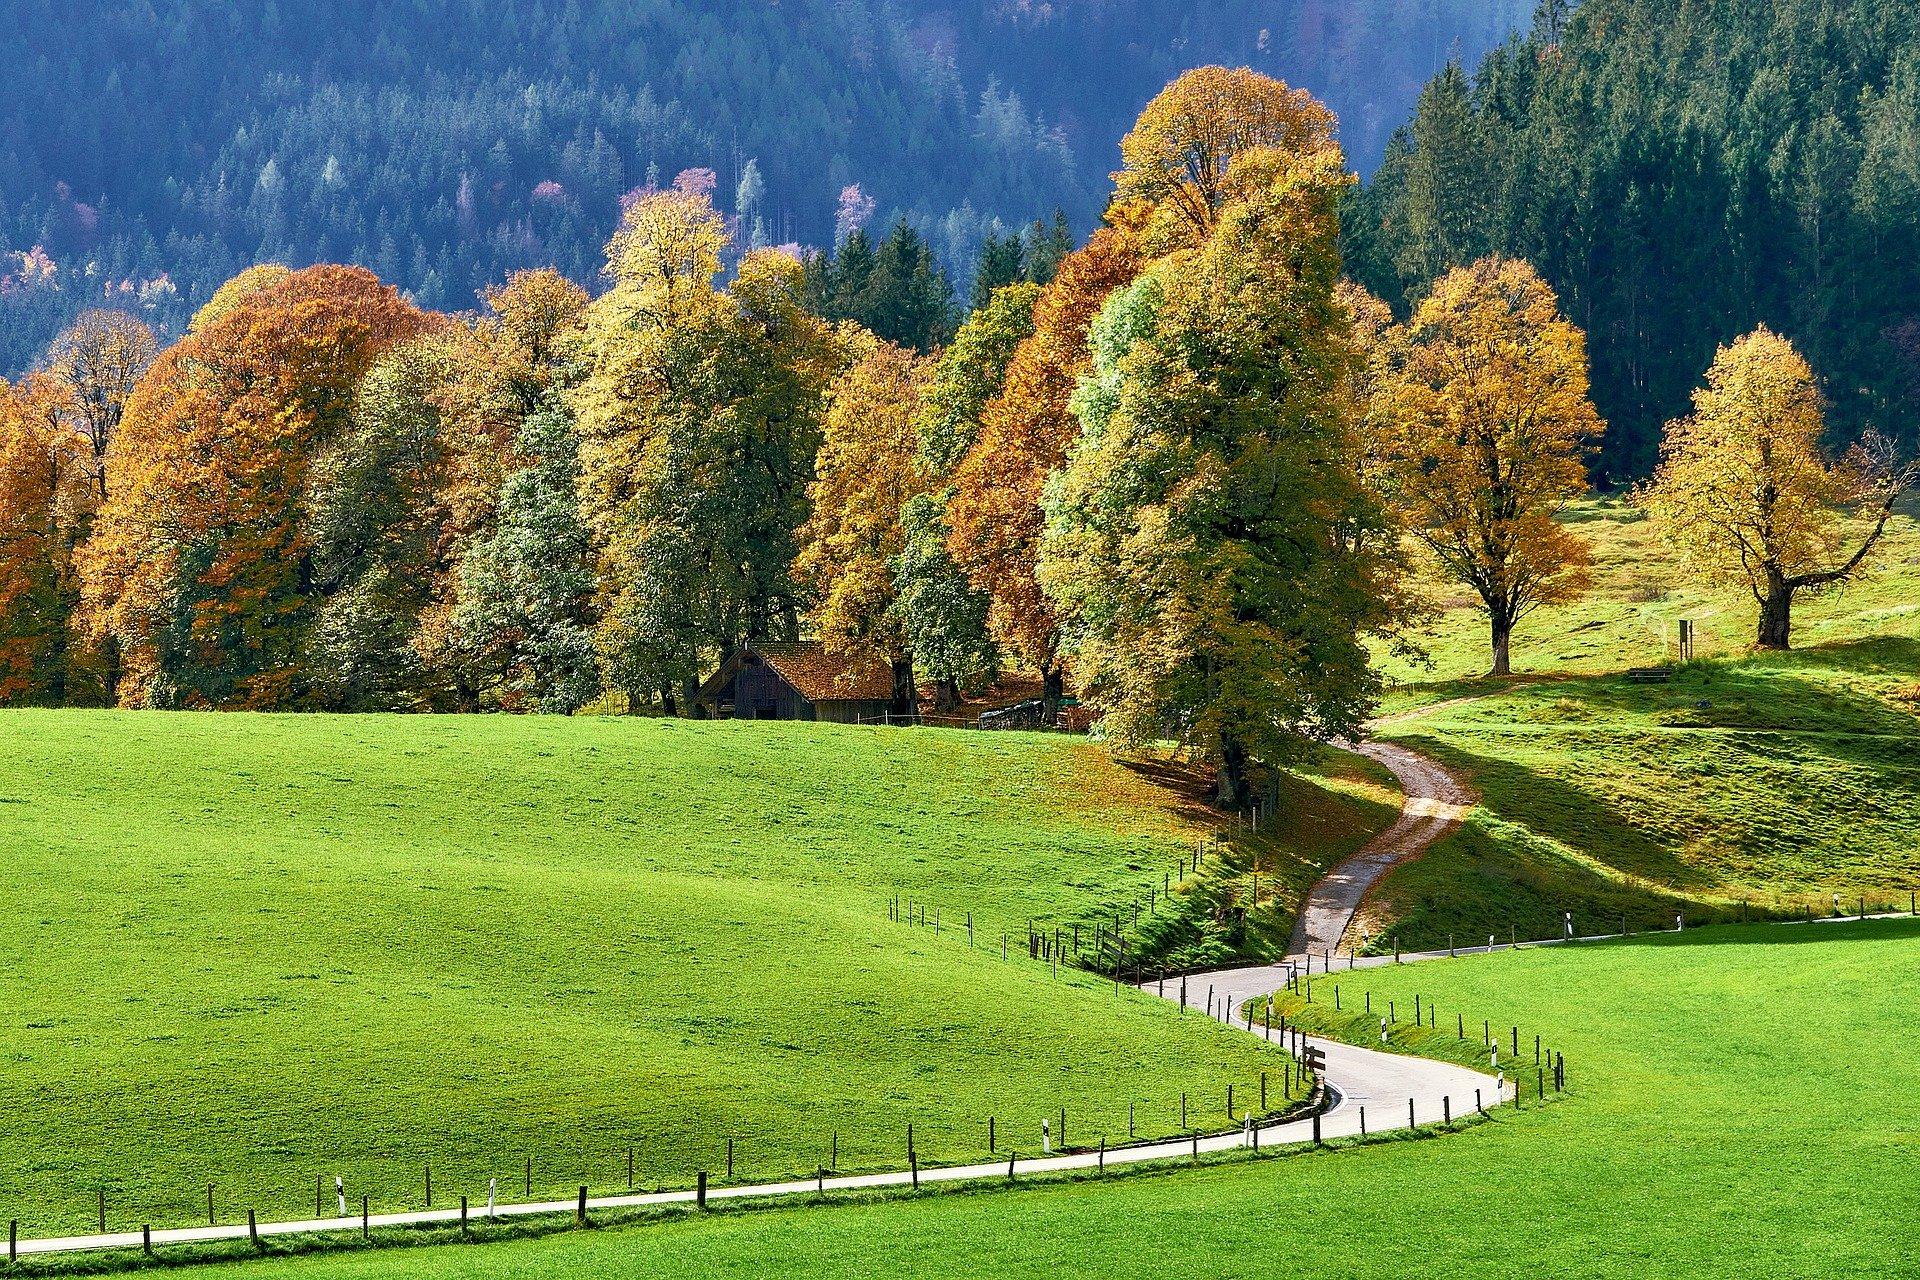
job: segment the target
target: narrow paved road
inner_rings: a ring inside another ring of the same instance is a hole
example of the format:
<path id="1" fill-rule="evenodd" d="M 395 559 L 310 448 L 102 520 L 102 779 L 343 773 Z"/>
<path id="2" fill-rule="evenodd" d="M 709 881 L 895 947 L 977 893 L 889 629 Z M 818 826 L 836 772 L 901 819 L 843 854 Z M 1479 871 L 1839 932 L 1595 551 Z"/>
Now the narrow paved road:
<path id="1" fill-rule="evenodd" d="M 1290 955 L 1329 954 L 1338 950 L 1364 897 L 1391 868 L 1420 855 L 1464 817 L 1473 803 L 1468 789 L 1438 763 L 1401 745 L 1370 741 L 1349 748 L 1389 768 L 1398 782 L 1404 796 L 1401 814 L 1394 823 L 1357 852 L 1334 867 L 1309 891 L 1298 917 L 1289 946 Z"/>

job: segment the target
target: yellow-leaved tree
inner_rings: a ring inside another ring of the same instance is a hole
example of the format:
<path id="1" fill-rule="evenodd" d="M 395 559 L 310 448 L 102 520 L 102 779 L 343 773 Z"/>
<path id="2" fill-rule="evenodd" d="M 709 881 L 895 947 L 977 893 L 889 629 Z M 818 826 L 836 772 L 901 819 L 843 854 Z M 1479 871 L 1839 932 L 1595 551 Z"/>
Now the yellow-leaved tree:
<path id="1" fill-rule="evenodd" d="M 917 709 L 914 661 L 899 608 L 893 563 L 905 546 L 900 514 L 909 500 L 928 491 L 933 477 L 920 458 L 916 414 L 930 375 L 931 361 L 860 330 L 849 342 L 853 363 L 829 385 L 815 479 L 810 487 L 812 510 L 802 531 L 796 574 L 814 593 L 810 621 L 826 648 L 862 663 L 886 663 L 893 669 L 894 712 L 912 715 Z"/>
<path id="2" fill-rule="evenodd" d="M 1604 426 L 1590 401 L 1584 334 L 1560 314 L 1554 291 L 1525 262 L 1492 257 L 1449 273 L 1418 306 L 1408 323 L 1387 333 L 1383 356 L 1370 364 L 1373 398 L 1368 413 L 1370 468 L 1408 532 L 1431 553 L 1444 573 L 1475 590 L 1490 620 L 1493 676 L 1509 675 L 1511 634 L 1521 619 L 1540 605 L 1568 600 L 1584 588 L 1589 549 L 1555 519 L 1567 503 L 1587 490 L 1583 456 Z"/>
<path id="3" fill-rule="evenodd" d="M 1824 406 L 1812 370 L 1789 340 L 1763 327 L 1718 351 L 1689 416 L 1668 424 L 1660 467 L 1641 496 L 1667 541 L 1713 581 L 1749 591 L 1759 606 L 1758 647 L 1789 648 L 1795 593 L 1839 585 L 1863 573 L 1885 532 L 1896 502 L 1917 477 L 1916 464 L 1900 462 L 1889 442 L 1871 433 L 1835 464 L 1823 455 Z M 1850 540 L 1846 512 L 1863 514 L 1866 526 Z"/>
<path id="4" fill-rule="evenodd" d="M 1204 238 L 1212 231 L 1221 210 L 1231 201 L 1248 193 L 1244 167 L 1236 174 L 1235 159 L 1257 148 L 1271 148 L 1296 157 L 1334 149 L 1334 114 L 1307 92 L 1249 69 L 1206 66 L 1185 72 L 1150 101 L 1120 145 L 1124 167 L 1115 176 L 1117 203 L 1138 202 L 1151 210 L 1146 233 L 1149 251 L 1158 253 Z"/>

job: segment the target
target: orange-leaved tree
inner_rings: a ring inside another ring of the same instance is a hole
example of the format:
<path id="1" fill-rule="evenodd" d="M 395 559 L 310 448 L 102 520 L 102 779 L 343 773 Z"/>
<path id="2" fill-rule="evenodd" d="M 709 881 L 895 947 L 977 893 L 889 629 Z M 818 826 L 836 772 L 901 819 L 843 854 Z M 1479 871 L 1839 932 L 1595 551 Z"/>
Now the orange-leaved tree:
<path id="1" fill-rule="evenodd" d="M 136 387 L 106 461 L 113 481 L 81 557 L 82 613 L 91 637 L 116 640 L 125 658 L 117 695 L 123 704 L 138 706 L 297 706 L 306 703 L 312 687 L 301 664 L 315 605 L 306 497 L 308 465 L 347 426 L 360 378 L 382 350 L 423 332 L 433 321 L 365 269 L 322 265 L 296 272 L 256 267 L 221 290 L 182 340 L 161 355 Z"/>
<path id="2" fill-rule="evenodd" d="M 73 541 L 79 517 L 90 507 L 89 452 L 85 438 L 68 426 L 64 390 L 35 376 L 17 388 L 0 381 L 0 704 L 62 703 L 69 699 L 69 612 L 74 598 Z"/>
<path id="3" fill-rule="evenodd" d="M 990 595 L 989 622 L 997 643 L 1042 674 L 1046 703 L 1056 705 L 1064 690 L 1055 613 L 1035 576 L 1045 519 L 1039 503 L 1048 475 L 1061 464 L 1080 427 L 1069 405 L 1077 381 L 1089 367 L 1088 326 L 1110 292 L 1133 279 L 1143 265 L 1131 230 L 1105 226 L 1082 248 L 1066 256 L 1034 304 L 1033 333 L 1015 349 L 1002 390 L 983 410 L 978 435 L 956 468 L 947 514 L 951 555 L 975 587 Z"/>
<path id="4" fill-rule="evenodd" d="M 1448 273 L 1419 305 L 1408 323 L 1389 333 L 1384 361 L 1373 364 L 1374 394 L 1367 421 L 1375 476 L 1408 532 L 1431 553 L 1444 573 L 1474 589 L 1489 617 L 1493 676 L 1509 675 L 1511 636 L 1518 621 L 1540 605 L 1567 600 L 1584 588 L 1587 545 L 1555 520 L 1567 503 L 1586 491 L 1585 454 L 1604 426 L 1589 398 L 1584 334 L 1558 311 L 1556 294 L 1525 262 L 1494 257 Z"/>
<path id="5" fill-rule="evenodd" d="M 1871 433 L 1835 464 L 1823 455 L 1824 407 L 1812 370 L 1791 342 L 1764 326 L 1718 351 L 1689 416 L 1669 424 L 1658 471 L 1642 497 L 1666 539 L 1715 583 L 1745 589 L 1759 606 L 1757 646 L 1768 649 L 1789 648 L 1794 595 L 1843 584 L 1865 571 L 1888 526 L 1895 504 L 1920 475 L 1920 464 L 1901 460 L 1886 439 Z M 1864 529 L 1853 531 L 1842 517 L 1850 509 L 1864 516 Z"/>

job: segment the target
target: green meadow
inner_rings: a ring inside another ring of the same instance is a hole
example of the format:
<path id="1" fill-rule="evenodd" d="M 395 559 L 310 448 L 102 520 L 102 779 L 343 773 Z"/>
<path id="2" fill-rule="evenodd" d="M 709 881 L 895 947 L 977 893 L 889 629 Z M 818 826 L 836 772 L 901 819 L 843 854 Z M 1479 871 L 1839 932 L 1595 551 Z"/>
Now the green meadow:
<path id="1" fill-rule="evenodd" d="M 424 1204 L 429 1165 L 438 1205 L 487 1192 L 545 1196 L 626 1189 L 629 1149 L 637 1185 L 689 1185 L 697 1169 L 724 1178 L 730 1138 L 737 1181 L 806 1173 L 833 1158 L 846 1170 L 901 1164 L 908 1124 L 929 1163 L 983 1156 L 992 1117 L 1000 1143 L 1035 1141 L 1041 1118 L 1067 1111 L 1069 1143 L 1177 1131 L 1179 1094 L 1210 1100 L 1283 1065 L 1278 1054 L 1093 975 L 1026 960 L 1025 931 L 1107 919 L 1146 898 L 1190 849 L 1202 815 L 1190 798 L 1065 737 L 631 719 L 329 717 L 20 712 L 0 717 L 0 1063 L 0 1214 L 37 1236 L 90 1229 L 104 1197 L 109 1228 L 204 1221 L 209 1184 L 220 1218 L 311 1214 L 316 1176 L 391 1210 Z M 1314 789 L 1357 839 L 1382 806 Z M 926 929 L 888 920 L 894 896 L 929 916 Z"/>
<path id="2" fill-rule="evenodd" d="M 1313 1008 L 1294 1012 L 1331 1030 L 1377 1038 L 1362 1018 L 1331 1014 L 1330 984 L 1343 986 L 1343 1004 L 1438 1002 L 1440 1032 L 1395 1028 L 1395 1046 L 1436 1056 L 1479 1057 L 1479 1023 L 1521 1028 L 1525 1063 L 1536 1031 L 1567 1059 L 1567 1095 L 1444 1135 L 1140 1176 L 850 1204 L 736 1212 L 506 1243 L 318 1255 L 239 1266 L 233 1274 L 319 1280 L 460 1280 L 482 1276 L 787 1276 L 802 1257 L 808 1276 L 990 1276 L 1215 1277 L 1279 1274 L 1326 1276 L 1821 1277 L 1911 1274 L 1920 1231 L 1912 1216 L 1916 1133 L 1920 1135 L 1920 1065 L 1909 1051 L 1913 987 L 1897 977 L 1920 963 L 1920 921 L 1748 926 L 1404 966 L 1317 979 Z M 1470 1023 L 1468 1044 L 1453 1038 L 1457 1012 Z"/>
<path id="3" fill-rule="evenodd" d="M 1598 500 L 1575 509 L 1572 520 L 1594 551 L 1593 589 L 1576 604 L 1540 611 L 1516 640 L 1516 679 L 1495 683 L 1471 677 L 1485 661 L 1478 617 L 1459 600 L 1446 601 L 1424 639 L 1431 666 L 1388 663 L 1399 680 L 1379 733 L 1441 759 L 1477 791 L 1483 804 L 1458 833 L 1389 877 L 1365 915 L 1376 948 L 1445 945 L 1448 938 L 1551 936 L 1568 910 L 1583 929 L 1671 927 L 1676 912 L 1696 921 L 1831 911 L 1834 894 L 1852 911 L 1861 898 L 1905 906 L 1920 877 L 1920 586 L 1920 522 L 1911 508 L 1898 518 L 1875 574 L 1842 590 L 1809 596 L 1799 607 L 1794 652 L 1751 653 L 1752 603 L 1694 587 L 1632 507 Z M 1668 662 L 1680 617 L 1693 618 L 1701 629 L 1697 657 L 1666 683 L 1636 683 L 1626 669 Z"/>

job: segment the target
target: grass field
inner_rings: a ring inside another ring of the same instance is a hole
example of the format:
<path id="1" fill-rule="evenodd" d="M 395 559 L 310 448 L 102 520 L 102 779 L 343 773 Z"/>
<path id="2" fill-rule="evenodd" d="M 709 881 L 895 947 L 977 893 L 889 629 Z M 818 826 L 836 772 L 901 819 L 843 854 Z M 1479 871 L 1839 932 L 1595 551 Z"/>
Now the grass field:
<path id="1" fill-rule="evenodd" d="M 1920 922 L 1733 928 L 1338 975 L 1349 1008 L 1369 984 L 1378 1001 L 1436 1000 L 1450 1030 L 1455 1012 L 1522 1029 L 1525 1058 L 1537 1029 L 1567 1058 L 1569 1097 L 1442 1137 L 1151 1176 L 840 1207 L 780 1209 L 511 1243 L 279 1259 L 233 1269 L 239 1280 L 270 1275 L 296 1280 L 459 1280 L 480 1276 L 728 1276 L 742 1280 L 792 1274 L 798 1257 L 810 1276 L 935 1275 L 1158 1277 L 1465 1275 L 1803 1277 L 1912 1274 L 1920 1233 L 1912 1215 L 1912 1172 L 1920 1126 L 1920 1066 L 1910 1052 L 1911 985 L 1897 979 L 1920 961 Z M 1323 984 L 1314 1010 L 1330 1010 Z"/>
<path id="2" fill-rule="evenodd" d="M 1125 1134 L 1130 1102 L 1141 1134 L 1176 1130 L 1179 1093 L 1207 1099 L 1279 1063 L 1267 1050 L 1088 975 L 1024 960 L 1025 927 L 1105 917 L 1175 865 L 1205 814 L 1092 747 L 1058 737 L 621 719 L 294 717 L 22 712 L 0 717 L 0 1063 L 0 1213 L 36 1236 L 89 1228 L 104 1188 L 109 1226 L 193 1222 L 212 1183 L 219 1213 L 286 1217 L 312 1211 L 316 1174 L 394 1209 L 422 1203 L 429 1162 L 440 1204 L 496 1178 L 518 1196 L 531 1155 L 535 1195 L 624 1188 L 629 1144 L 640 1185 L 687 1185 L 697 1168 L 721 1176 L 731 1135 L 739 1180 L 813 1170 L 838 1130 L 841 1168 L 899 1164 L 909 1122 L 928 1162 L 984 1153 L 989 1115 L 1016 1138 L 1065 1106 L 1071 1142 Z M 1305 783 L 1326 819 L 1356 840 L 1379 807 Z M 894 893 L 942 915 L 942 933 L 887 922 Z"/>
<path id="3" fill-rule="evenodd" d="M 1515 651 L 1520 678 L 1496 684 L 1466 677 L 1484 663 L 1478 618 L 1460 604 L 1442 613 L 1426 640 L 1433 668 L 1402 667 L 1388 709 L 1400 713 L 1379 730 L 1445 762 L 1478 790 L 1484 805 L 1461 830 L 1383 884 L 1363 920 L 1378 947 L 1443 945 L 1448 937 L 1555 933 L 1562 911 L 1572 910 L 1584 930 L 1626 918 L 1636 929 L 1671 920 L 1678 910 L 1698 921 L 1769 909 L 1798 911 L 1839 894 L 1850 904 L 1862 893 L 1901 900 L 1920 882 L 1920 519 L 1903 514 L 1876 576 L 1843 591 L 1810 597 L 1798 611 L 1798 650 L 1784 654 L 1750 654 L 1751 604 L 1677 586 L 1682 573 L 1629 507 L 1597 501 L 1576 511 L 1576 524 L 1595 549 L 1594 588 L 1586 600 L 1538 614 Z M 1620 672 L 1661 661 L 1681 615 L 1701 623 L 1703 656 L 1666 684 L 1635 684 Z"/>

